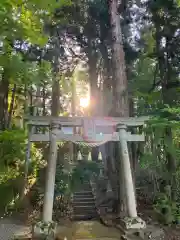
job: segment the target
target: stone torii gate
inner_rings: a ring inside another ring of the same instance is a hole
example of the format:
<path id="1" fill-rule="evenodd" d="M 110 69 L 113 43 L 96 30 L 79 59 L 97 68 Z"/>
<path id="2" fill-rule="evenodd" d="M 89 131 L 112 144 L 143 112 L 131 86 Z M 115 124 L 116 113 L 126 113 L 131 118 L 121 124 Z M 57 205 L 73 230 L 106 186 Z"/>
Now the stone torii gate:
<path id="1" fill-rule="evenodd" d="M 121 165 L 120 172 L 123 182 L 123 190 L 125 198 L 127 210 L 127 218 L 123 222 L 126 229 L 131 228 L 145 228 L 145 223 L 139 219 L 137 215 L 135 193 L 132 174 L 127 142 L 132 141 L 144 141 L 144 135 L 132 134 L 126 130 L 129 127 L 138 127 L 143 126 L 148 117 L 130 118 L 99 118 L 77 117 L 38 117 L 30 116 L 25 118 L 29 127 L 29 136 L 27 160 L 26 164 L 28 167 L 28 163 L 30 156 L 30 142 L 50 142 L 50 150 L 47 168 L 46 185 L 45 190 L 43 211 L 42 222 L 47 223 L 53 222 L 52 220 L 55 178 L 56 171 L 57 149 L 57 142 L 62 140 L 69 141 L 76 143 L 85 142 L 91 146 L 97 146 L 109 141 L 117 141 L 120 143 L 121 155 Z M 47 129 L 40 132 L 36 132 L 34 131 L 36 127 Z"/>

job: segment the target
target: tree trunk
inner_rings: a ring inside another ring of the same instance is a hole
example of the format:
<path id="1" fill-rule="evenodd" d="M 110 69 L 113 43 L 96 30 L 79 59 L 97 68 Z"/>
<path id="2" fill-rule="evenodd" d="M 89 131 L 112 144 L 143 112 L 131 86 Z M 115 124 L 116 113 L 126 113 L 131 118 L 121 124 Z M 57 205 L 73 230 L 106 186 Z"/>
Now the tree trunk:
<path id="1" fill-rule="evenodd" d="M 124 55 L 123 43 L 122 32 L 120 22 L 120 17 L 118 12 L 119 2 L 118 0 L 109 0 L 109 9 L 111 25 L 112 45 L 112 52 L 113 74 L 113 98 L 114 106 L 110 114 L 115 116 L 124 117 L 128 117 L 129 115 L 128 91 L 128 85 L 126 73 L 125 54 Z M 123 173 L 120 174 L 119 185 L 120 194 L 119 197 L 120 197 L 119 201 L 118 201 L 120 205 L 119 209 L 121 209 L 121 215 L 122 217 L 125 213 L 126 207 L 126 203 L 124 197 L 124 192 L 125 194 L 122 183 L 123 185 L 124 178 Z M 118 165 L 120 170 L 120 161 L 117 160 L 118 153 L 117 156 L 115 154 L 116 162 L 117 166 Z M 119 147 L 118 148 L 120 151 Z"/>
<path id="2" fill-rule="evenodd" d="M 124 54 L 123 43 L 122 33 L 120 23 L 120 17 L 118 13 L 118 0 L 109 0 L 109 4 L 110 16 L 111 23 L 112 45 L 112 55 L 113 65 L 114 75 L 115 79 L 113 79 L 114 83 L 114 94 L 115 114 L 116 114 L 121 117 L 128 117 L 129 115 L 128 93 L 128 85 L 126 73 L 125 56 Z"/>
<path id="3" fill-rule="evenodd" d="M 52 90 L 52 98 L 51 113 L 52 116 L 59 116 L 60 110 L 60 92 L 59 79 L 55 78 L 57 77 L 55 76 L 53 81 Z"/>
<path id="4" fill-rule="evenodd" d="M 46 93 L 45 88 L 46 90 L 46 85 L 44 81 L 43 86 L 43 99 L 42 103 L 43 113 L 42 111 L 43 116 L 46 116 Z"/>
<path id="5" fill-rule="evenodd" d="M 72 87 L 71 92 L 72 90 L 71 105 L 71 112 L 72 116 L 76 116 L 76 97 L 77 99 L 76 90 L 76 70 L 75 68 L 74 73 L 72 76 L 72 81 L 71 85 Z"/>
<path id="6" fill-rule="evenodd" d="M 103 60 L 103 104 L 104 102 L 103 109 L 103 113 L 106 117 L 107 116 L 109 112 L 112 107 L 112 88 L 111 68 L 112 70 L 109 58 L 108 51 L 106 44 L 102 38 L 101 40 L 100 50 Z"/>
<path id="7" fill-rule="evenodd" d="M 60 110 L 60 87 L 59 82 L 60 76 L 58 79 L 59 67 L 59 43 L 58 37 L 57 35 L 55 41 L 55 45 L 54 47 L 56 51 L 55 50 L 55 54 L 53 64 L 53 71 L 54 73 L 52 85 L 52 97 L 51 114 L 53 116 L 59 116 Z"/>
<path id="8" fill-rule="evenodd" d="M 60 111 L 60 90 L 59 79 L 57 78 L 58 68 L 58 57 L 56 54 L 54 64 L 53 68 L 54 66 L 54 76 L 52 86 L 52 98 L 51 111 L 51 115 L 54 116 L 58 116 Z"/>
<path id="9" fill-rule="evenodd" d="M 8 118 L 8 122 L 7 125 L 8 123 L 7 127 L 10 128 L 11 126 L 11 121 L 13 112 L 15 99 L 16 91 L 16 84 L 14 84 L 14 88 L 13 86 L 11 101 L 9 111 Z"/>
<path id="10" fill-rule="evenodd" d="M 0 83 L 0 130 L 4 130 L 7 126 L 8 110 L 8 95 L 9 87 L 9 83 L 6 70 L 5 68 L 2 76 L 2 79 Z"/>
<path id="11" fill-rule="evenodd" d="M 101 41 L 100 50 L 103 60 L 103 103 L 104 101 L 103 109 L 103 113 L 104 117 L 109 115 L 109 111 L 112 109 L 113 105 L 112 96 L 113 98 L 112 91 L 112 69 L 111 62 L 109 58 L 108 49 L 108 47 L 104 40 L 105 39 L 107 38 L 106 33 L 107 35 L 107 29 L 101 23 L 100 27 Z M 113 206 L 113 212 L 115 213 L 119 213 L 119 179 L 118 166 L 119 160 L 116 154 L 116 156 L 115 157 L 116 148 L 115 150 L 116 147 L 114 142 L 109 142 L 105 144 L 105 160 L 104 158 L 105 164 L 104 163 L 105 171 L 106 178 L 107 176 L 112 189 L 114 198 L 115 198 Z"/>

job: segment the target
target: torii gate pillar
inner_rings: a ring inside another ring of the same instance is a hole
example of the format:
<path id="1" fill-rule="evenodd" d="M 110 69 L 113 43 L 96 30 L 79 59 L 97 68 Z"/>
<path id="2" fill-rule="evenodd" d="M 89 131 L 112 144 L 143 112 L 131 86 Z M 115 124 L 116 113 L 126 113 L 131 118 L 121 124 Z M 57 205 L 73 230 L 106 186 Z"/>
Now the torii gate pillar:
<path id="1" fill-rule="evenodd" d="M 56 171 L 57 153 L 56 133 L 56 129 L 58 129 L 58 126 L 54 124 L 54 126 L 52 123 L 49 133 L 50 140 L 50 144 L 49 157 L 47 167 L 45 189 L 44 201 L 43 212 L 43 222 L 47 223 L 52 221 L 53 206 L 54 196 L 55 179 Z"/>
<path id="2" fill-rule="evenodd" d="M 121 152 L 121 164 L 120 174 L 122 175 L 121 179 L 123 180 L 123 191 L 125 198 L 126 202 L 127 212 L 128 216 L 133 218 L 137 217 L 136 203 L 134 186 L 133 181 L 132 173 L 131 168 L 129 155 L 127 141 L 127 137 L 126 126 L 124 125 L 118 127 L 119 132 L 119 136 Z"/>
<path id="3" fill-rule="evenodd" d="M 141 230 L 145 228 L 146 226 L 145 222 L 140 218 L 137 215 L 136 203 L 135 192 L 131 168 L 130 160 L 129 156 L 127 140 L 128 140 L 127 134 L 126 127 L 125 125 L 122 125 L 118 126 L 121 156 L 120 173 L 121 184 L 120 188 L 121 187 L 120 191 L 122 191 L 122 193 L 121 198 L 123 195 L 123 199 L 119 199 L 124 203 L 125 201 L 125 205 L 126 209 L 122 209 L 126 211 L 126 218 L 122 219 L 120 223 L 123 228 L 122 229 L 126 236 L 127 236 L 132 233 L 137 233 L 140 237 L 140 234 L 143 238 L 143 233 Z"/>

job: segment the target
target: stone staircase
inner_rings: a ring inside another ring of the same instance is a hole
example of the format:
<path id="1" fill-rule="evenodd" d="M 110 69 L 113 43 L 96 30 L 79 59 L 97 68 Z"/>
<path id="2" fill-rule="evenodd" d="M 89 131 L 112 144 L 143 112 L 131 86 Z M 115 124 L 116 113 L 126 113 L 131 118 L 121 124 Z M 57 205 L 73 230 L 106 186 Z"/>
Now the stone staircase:
<path id="1" fill-rule="evenodd" d="M 73 212 L 72 219 L 75 220 L 79 221 L 82 220 L 88 220 L 97 219 L 98 217 L 97 211 L 96 210 L 94 198 L 92 192 L 91 187 L 89 182 L 85 182 L 80 186 L 80 190 L 74 193 L 73 198 L 72 204 L 73 208 Z"/>

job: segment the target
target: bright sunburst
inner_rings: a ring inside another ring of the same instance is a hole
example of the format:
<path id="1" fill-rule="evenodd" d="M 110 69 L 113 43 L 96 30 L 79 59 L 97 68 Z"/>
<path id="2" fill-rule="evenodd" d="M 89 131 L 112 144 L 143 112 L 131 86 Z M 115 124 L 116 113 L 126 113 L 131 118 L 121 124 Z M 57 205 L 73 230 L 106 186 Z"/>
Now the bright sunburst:
<path id="1" fill-rule="evenodd" d="M 89 103 L 89 99 L 87 98 L 80 98 L 80 106 L 84 108 L 88 107 Z"/>

